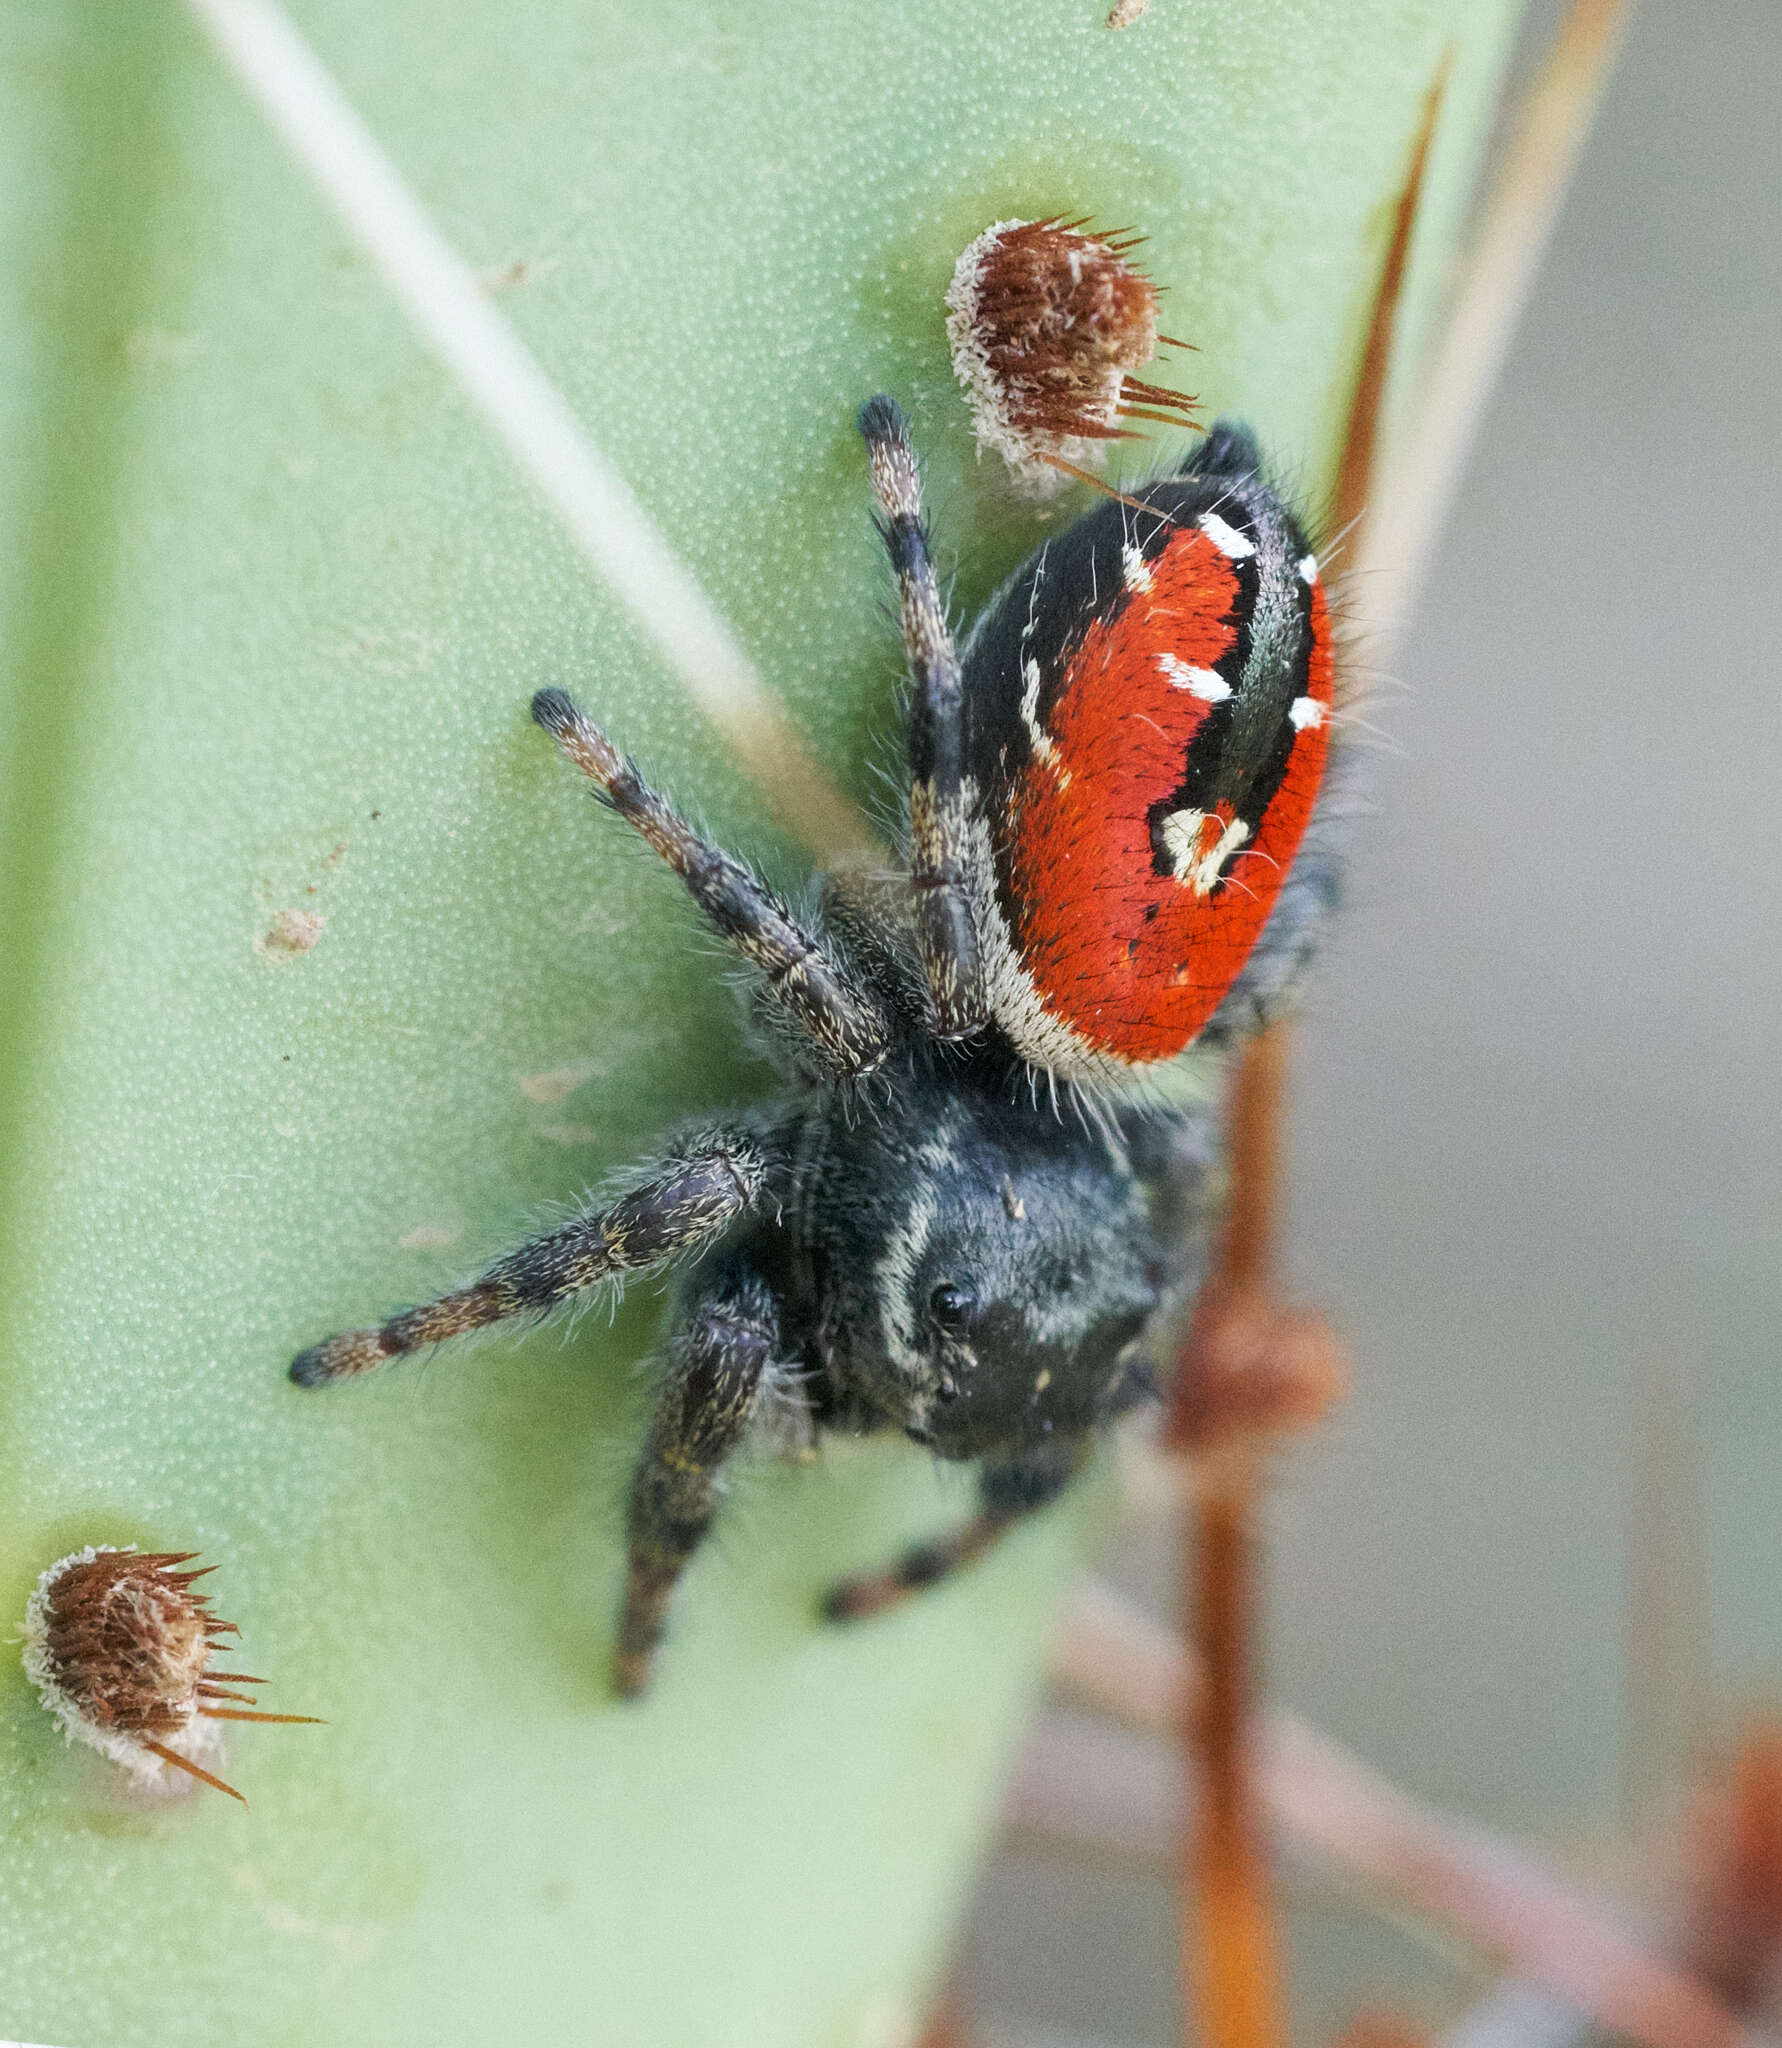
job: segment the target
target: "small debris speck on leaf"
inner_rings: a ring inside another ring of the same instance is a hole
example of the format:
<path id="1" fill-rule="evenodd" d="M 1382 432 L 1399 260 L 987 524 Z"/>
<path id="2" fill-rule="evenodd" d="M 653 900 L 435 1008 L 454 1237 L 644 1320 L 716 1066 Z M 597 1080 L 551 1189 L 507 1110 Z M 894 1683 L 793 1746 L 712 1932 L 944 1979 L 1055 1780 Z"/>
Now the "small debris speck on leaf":
<path id="1" fill-rule="evenodd" d="M 454 1225 L 422 1224 L 408 1231 L 397 1240 L 398 1248 L 410 1251 L 444 1249 L 457 1242 L 462 1234 L 461 1227 Z"/>
<path id="2" fill-rule="evenodd" d="M 596 1069 L 592 1063 L 575 1063 L 517 1077 L 520 1091 L 527 1100 L 543 1106 L 553 1106 L 562 1102 L 593 1077 Z"/>
<path id="3" fill-rule="evenodd" d="M 272 960 L 289 960 L 309 951 L 319 941 L 326 927 L 326 917 L 318 912 L 299 909 L 283 909 L 275 914 L 266 930 L 256 940 L 256 950 L 265 958 Z"/>

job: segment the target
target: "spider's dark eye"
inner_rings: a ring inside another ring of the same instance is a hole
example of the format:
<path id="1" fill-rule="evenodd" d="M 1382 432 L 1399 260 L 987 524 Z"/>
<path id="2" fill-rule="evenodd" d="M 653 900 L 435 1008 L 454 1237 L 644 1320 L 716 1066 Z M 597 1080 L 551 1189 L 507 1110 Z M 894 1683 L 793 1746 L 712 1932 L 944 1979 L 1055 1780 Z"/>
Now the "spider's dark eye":
<path id="1" fill-rule="evenodd" d="M 942 1282 L 933 1289 L 929 1299 L 929 1310 L 934 1319 L 945 1331 L 958 1331 L 964 1327 L 973 1306 L 972 1297 L 967 1291 L 950 1282 Z"/>

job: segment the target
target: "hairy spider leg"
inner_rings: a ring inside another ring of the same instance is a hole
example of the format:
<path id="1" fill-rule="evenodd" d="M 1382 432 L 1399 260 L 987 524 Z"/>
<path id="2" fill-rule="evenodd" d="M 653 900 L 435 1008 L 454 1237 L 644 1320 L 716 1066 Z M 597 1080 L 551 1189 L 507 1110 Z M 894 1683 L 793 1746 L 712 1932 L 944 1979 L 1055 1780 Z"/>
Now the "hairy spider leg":
<path id="1" fill-rule="evenodd" d="M 872 1617 L 937 1584 L 993 1547 L 1010 1528 L 1051 1503 L 1066 1489 L 1089 1455 L 1090 1444 L 1080 1437 L 1040 1456 L 1015 1462 L 985 1465 L 980 1474 L 980 1509 L 971 1519 L 944 1537 L 911 1548 L 887 1570 L 845 1578 L 830 1590 L 823 1603 L 823 1616 L 830 1621 L 852 1621 Z"/>
<path id="2" fill-rule="evenodd" d="M 968 879 L 972 793 L 964 768 L 962 671 L 939 592 L 921 508 L 919 476 L 905 417 L 892 398 L 879 396 L 867 402 L 857 420 L 867 445 L 880 529 L 898 585 L 901 625 L 912 682 L 908 721 L 911 886 L 918 944 L 935 1012 L 935 1034 L 946 1041 L 970 1037 L 988 1021 L 982 963 Z"/>
<path id="3" fill-rule="evenodd" d="M 291 1379 L 304 1387 L 325 1384 L 372 1370 L 390 1359 L 515 1316 L 542 1316 L 574 1294 L 659 1266 L 713 1242 L 757 1203 L 767 1181 L 769 1163 L 753 1135 L 736 1127 L 703 1132 L 657 1162 L 650 1178 L 605 1206 L 589 1209 L 568 1223 L 523 1244 L 494 1263 L 470 1284 L 373 1326 L 340 1334 L 301 1352 L 288 1369 Z"/>
<path id="4" fill-rule="evenodd" d="M 669 1342 L 666 1380 L 634 1474 L 628 1505 L 628 1569 L 612 1669 L 614 1691 L 631 1698 L 644 1691 L 664 1631 L 666 1611 L 679 1578 L 709 1530 L 722 1488 L 722 1466 L 746 1433 L 780 1345 L 779 1301 L 766 1281 L 740 1255 L 723 1257 Z"/>
<path id="5" fill-rule="evenodd" d="M 563 690 L 546 689 L 533 696 L 532 718 L 553 738 L 566 758 L 595 784 L 600 799 L 620 814 L 681 878 L 710 925 L 760 974 L 767 1007 L 814 1056 L 824 1077 L 845 1082 L 867 1076 L 883 1062 L 891 1042 L 890 1022 L 874 996 L 854 983 L 829 949 L 808 934 L 767 884 L 742 863 L 707 840 L 644 780 L 637 768 Z"/>

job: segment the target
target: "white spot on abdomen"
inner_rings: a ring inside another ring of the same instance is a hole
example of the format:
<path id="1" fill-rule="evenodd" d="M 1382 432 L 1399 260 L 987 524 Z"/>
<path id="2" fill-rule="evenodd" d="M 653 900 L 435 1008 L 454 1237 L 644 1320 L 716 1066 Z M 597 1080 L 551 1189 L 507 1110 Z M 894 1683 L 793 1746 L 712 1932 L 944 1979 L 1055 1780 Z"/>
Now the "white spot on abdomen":
<path id="1" fill-rule="evenodd" d="M 1222 702 L 1232 694 L 1230 685 L 1214 670 L 1190 665 L 1172 654 L 1164 653 L 1157 657 L 1158 663 L 1172 688 L 1185 691 L 1209 704 Z"/>
<path id="2" fill-rule="evenodd" d="M 1301 696 L 1290 703 L 1288 716 L 1296 729 L 1316 729 L 1325 723 L 1326 708 L 1320 701 L 1310 696 Z"/>
<path id="3" fill-rule="evenodd" d="M 1318 564 L 1315 554 L 1309 553 L 1301 558 L 1297 566 L 1300 579 L 1309 586 L 1316 583 L 1318 576 Z"/>
<path id="4" fill-rule="evenodd" d="M 1195 809 L 1185 809 L 1166 815 L 1162 822 L 1162 837 L 1173 870 L 1179 879 L 1186 879 L 1188 870 L 1199 857 L 1201 832 L 1206 820 L 1206 813 Z"/>
<path id="5" fill-rule="evenodd" d="M 1222 554 L 1233 561 L 1255 554 L 1255 544 L 1213 512 L 1201 514 L 1198 524 Z"/>
<path id="6" fill-rule="evenodd" d="M 1250 827 L 1241 819 L 1230 820 L 1210 849 L 1204 845 L 1209 818 L 1204 812 L 1190 808 L 1167 815 L 1162 822 L 1162 838 L 1175 876 L 1201 896 L 1208 895 L 1221 879 L 1225 862 L 1250 838 Z"/>
<path id="7" fill-rule="evenodd" d="M 1150 567 L 1140 551 L 1129 543 L 1122 548 L 1123 581 L 1128 591 L 1137 594 L 1147 593 L 1152 589 L 1153 579 Z"/>

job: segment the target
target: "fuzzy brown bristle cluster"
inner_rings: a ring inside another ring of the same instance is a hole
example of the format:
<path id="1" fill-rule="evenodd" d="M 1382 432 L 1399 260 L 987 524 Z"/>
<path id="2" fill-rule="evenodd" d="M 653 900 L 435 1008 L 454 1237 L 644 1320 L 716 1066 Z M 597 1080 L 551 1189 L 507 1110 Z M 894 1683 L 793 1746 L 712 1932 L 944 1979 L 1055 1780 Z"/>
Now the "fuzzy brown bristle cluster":
<path id="1" fill-rule="evenodd" d="M 192 1589 L 210 1568 L 182 1570 L 197 1553 L 146 1553 L 100 1545 L 61 1559 L 43 1574 L 28 1606 L 24 1634 L 24 1668 L 70 1739 L 81 1739 L 140 1780 L 154 1780 L 171 1766 L 238 1799 L 242 1796 L 199 1761 L 215 1760 L 220 1745 L 211 1723 L 226 1720 L 297 1722 L 313 1717 L 261 1713 L 243 1687 L 263 1684 L 263 1679 L 211 1668 L 221 1638 L 238 1630 L 211 1613 L 207 1596 Z"/>
<path id="2" fill-rule="evenodd" d="M 1083 219 L 997 222 L 974 240 L 960 256 L 946 301 L 954 369 L 971 402 L 979 442 L 1003 456 L 1024 488 L 1047 493 L 1102 459 L 1108 442 L 1131 436 L 1134 419 L 1192 426 L 1193 399 L 1135 377 L 1163 346 L 1185 346 L 1157 333 L 1157 287 L 1128 258 L 1142 237 L 1086 234 Z"/>

